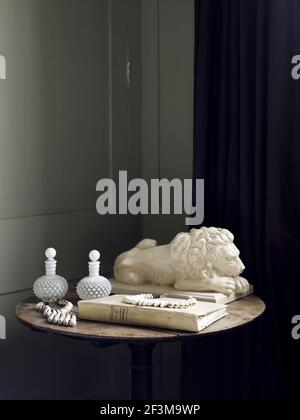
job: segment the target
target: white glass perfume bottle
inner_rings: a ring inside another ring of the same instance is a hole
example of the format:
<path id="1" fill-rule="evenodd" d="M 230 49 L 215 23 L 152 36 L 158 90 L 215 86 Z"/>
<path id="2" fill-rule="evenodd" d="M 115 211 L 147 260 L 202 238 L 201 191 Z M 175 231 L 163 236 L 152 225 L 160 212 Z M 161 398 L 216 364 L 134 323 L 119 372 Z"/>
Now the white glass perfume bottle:
<path id="1" fill-rule="evenodd" d="M 84 300 L 89 300 L 98 298 L 110 295 L 112 287 L 110 282 L 104 277 L 99 275 L 100 265 L 100 261 L 98 261 L 100 257 L 100 251 L 94 250 L 89 253 L 89 257 L 91 261 L 89 261 L 89 276 L 84 278 L 78 283 L 77 288 L 77 293 L 80 298 Z"/>
<path id="2" fill-rule="evenodd" d="M 48 248 L 45 252 L 47 259 L 45 263 L 46 274 L 35 281 L 33 288 L 34 294 L 40 299 L 44 302 L 54 302 L 64 297 L 68 290 L 68 284 L 66 280 L 62 277 L 56 274 L 56 265 L 57 261 L 54 259 L 56 255 L 56 250 L 53 248 Z"/>

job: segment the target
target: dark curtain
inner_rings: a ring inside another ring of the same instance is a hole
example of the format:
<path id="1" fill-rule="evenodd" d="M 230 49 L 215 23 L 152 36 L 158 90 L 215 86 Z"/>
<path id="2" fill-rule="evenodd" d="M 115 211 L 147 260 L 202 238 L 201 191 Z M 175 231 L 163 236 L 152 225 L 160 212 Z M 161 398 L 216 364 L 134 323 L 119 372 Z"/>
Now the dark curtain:
<path id="1" fill-rule="evenodd" d="M 300 0 L 195 0 L 195 86 L 194 109 L 194 177 L 205 179 L 205 214 L 204 225 L 226 227 L 232 231 L 246 269 L 244 275 L 254 286 L 257 294 L 265 300 L 268 308 L 265 316 L 250 327 L 218 337 L 199 340 L 183 347 L 183 399 L 282 399 L 297 397 L 300 387 L 300 370 L 299 366 L 300 342 L 291 339 L 292 317 L 300 312 L 300 82 L 291 77 L 291 58 L 300 52 Z"/>

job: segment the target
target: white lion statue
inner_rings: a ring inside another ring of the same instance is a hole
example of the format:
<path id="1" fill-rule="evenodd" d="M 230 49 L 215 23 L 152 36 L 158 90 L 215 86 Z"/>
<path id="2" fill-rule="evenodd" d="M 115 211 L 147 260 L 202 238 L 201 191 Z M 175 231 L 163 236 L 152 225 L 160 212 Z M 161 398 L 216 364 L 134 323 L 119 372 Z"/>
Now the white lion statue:
<path id="1" fill-rule="evenodd" d="M 233 242 L 234 238 L 233 234 L 227 229 L 212 227 L 203 227 L 184 233 L 179 233 L 168 245 L 157 246 L 156 240 L 145 239 L 140 242 L 132 249 L 118 256 L 114 265 L 114 275 L 116 280 L 122 283 L 133 285 L 139 285 L 149 283 L 166 286 L 174 286 L 177 290 L 219 292 L 229 295 L 233 293 L 246 293 L 250 287 L 247 280 L 239 276 L 245 267 L 239 257 L 239 251 Z"/>

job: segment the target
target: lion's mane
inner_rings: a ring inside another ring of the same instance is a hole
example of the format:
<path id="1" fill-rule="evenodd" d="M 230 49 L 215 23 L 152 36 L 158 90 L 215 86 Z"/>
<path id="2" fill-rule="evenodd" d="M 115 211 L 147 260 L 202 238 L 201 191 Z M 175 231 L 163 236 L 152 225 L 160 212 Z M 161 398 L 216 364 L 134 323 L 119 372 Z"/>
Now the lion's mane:
<path id="1" fill-rule="evenodd" d="M 175 238 L 170 242 L 172 256 L 173 256 L 176 262 L 175 273 L 176 280 L 181 280 L 187 278 L 194 280 L 207 280 L 215 275 L 214 262 L 216 260 L 217 252 L 223 250 L 221 249 L 233 242 L 234 238 L 233 234 L 226 229 L 213 227 L 203 227 L 199 229 L 193 229 L 189 232 L 177 234 Z"/>

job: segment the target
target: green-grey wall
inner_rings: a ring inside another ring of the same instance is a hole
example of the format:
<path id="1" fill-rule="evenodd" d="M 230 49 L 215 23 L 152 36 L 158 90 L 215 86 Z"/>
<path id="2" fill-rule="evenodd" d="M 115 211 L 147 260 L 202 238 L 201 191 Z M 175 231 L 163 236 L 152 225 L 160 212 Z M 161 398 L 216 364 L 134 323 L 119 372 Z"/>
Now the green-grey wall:
<path id="1" fill-rule="evenodd" d="M 194 0 L 155 0 L 151 1 L 143 0 L 143 128 L 143 174 L 146 179 L 155 178 L 181 179 L 192 178 L 193 117 L 194 21 Z M 162 243 L 170 241 L 179 231 L 186 230 L 184 220 L 186 216 L 176 215 L 162 215 L 152 216 L 143 217 L 143 230 L 144 236 L 150 236 Z"/>
<path id="2" fill-rule="evenodd" d="M 141 217 L 98 216 L 95 209 L 97 180 L 123 168 L 132 161 L 132 174 L 140 177 L 141 139 L 141 5 L 139 0 L 126 0 L 126 10 L 119 8 L 122 2 L 115 0 L 0 0 L 0 53 L 7 58 L 7 80 L 0 80 L 0 264 L 1 268 L 0 289 L 0 314 L 5 316 L 7 321 L 7 340 L 0 340 L 0 398 L 108 398 L 112 394 L 125 398 L 129 396 L 128 353 L 118 348 L 99 350 L 87 344 L 33 333 L 15 321 L 14 305 L 31 293 L 32 282 L 44 272 L 44 249 L 50 245 L 57 249 L 58 271 L 68 279 L 77 278 L 86 274 L 89 249 L 96 248 L 101 250 L 104 270 L 111 270 L 115 256 L 127 246 L 132 246 L 142 235 Z M 124 38 L 128 39 L 133 67 L 131 87 L 126 86 L 126 63 L 124 59 Z M 70 378 L 53 389 L 52 384 L 62 371 Z M 41 378 L 49 378 L 45 386 Z M 73 380 L 74 371 L 79 382 Z"/>

